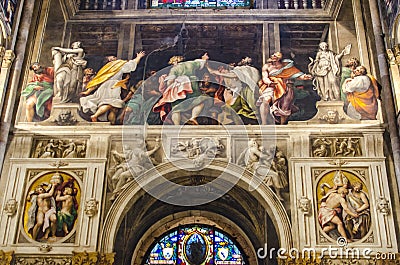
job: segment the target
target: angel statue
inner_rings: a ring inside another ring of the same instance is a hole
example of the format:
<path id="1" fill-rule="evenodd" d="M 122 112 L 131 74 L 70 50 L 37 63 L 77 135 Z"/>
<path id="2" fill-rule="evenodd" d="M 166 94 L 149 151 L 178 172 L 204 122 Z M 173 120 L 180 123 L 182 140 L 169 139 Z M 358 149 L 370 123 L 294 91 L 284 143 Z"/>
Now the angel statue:
<path id="1" fill-rule="evenodd" d="M 112 156 L 117 165 L 109 170 L 108 174 L 111 178 L 111 185 L 113 194 L 110 200 L 114 201 L 128 183 L 141 174 L 153 166 L 153 160 L 149 157 L 152 155 L 159 149 L 161 145 L 157 139 L 155 145 L 152 150 L 146 151 L 145 142 L 137 143 L 135 147 L 126 146 L 123 154 L 113 151 Z"/>
<path id="2" fill-rule="evenodd" d="M 255 139 L 250 139 L 248 143 L 248 147 L 240 154 L 237 162 L 240 166 L 244 166 L 248 170 L 254 173 L 255 176 L 263 178 L 266 185 L 274 188 L 276 194 L 279 200 L 284 200 L 281 193 L 288 185 L 287 176 L 287 164 L 286 159 L 283 153 L 274 146 L 268 149 L 261 146 L 261 148 Z"/>
<path id="3" fill-rule="evenodd" d="M 350 54 L 351 44 L 348 44 L 339 54 L 335 54 L 333 51 L 329 50 L 329 45 L 325 42 L 321 42 L 319 45 L 319 50 L 317 53 L 315 60 L 309 58 L 311 62 L 308 66 L 310 74 L 314 77 L 313 83 L 315 88 L 323 101 L 333 101 L 340 100 L 340 86 L 341 64 L 340 59 L 345 55 Z"/>

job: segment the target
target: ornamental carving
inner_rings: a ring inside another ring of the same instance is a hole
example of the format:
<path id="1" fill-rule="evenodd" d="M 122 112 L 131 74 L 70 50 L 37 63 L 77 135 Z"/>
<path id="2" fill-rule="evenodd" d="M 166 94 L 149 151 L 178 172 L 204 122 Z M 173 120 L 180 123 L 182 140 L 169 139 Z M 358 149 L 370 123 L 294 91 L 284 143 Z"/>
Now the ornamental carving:
<path id="1" fill-rule="evenodd" d="M 320 138 L 316 138 L 312 139 L 312 156 L 317 157 L 357 157 L 362 155 L 361 147 L 360 143 L 361 139 L 353 137 L 322 137 Z"/>
<path id="2" fill-rule="evenodd" d="M 387 52 L 389 63 L 395 65 L 400 65 L 400 44 L 397 45 L 391 49 L 387 49 Z"/>
<path id="3" fill-rule="evenodd" d="M 56 119 L 54 120 L 54 124 L 55 123 L 60 126 L 70 126 L 74 125 L 78 122 L 77 120 L 70 110 L 67 110 L 60 112 Z"/>
<path id="4" fill-rule="evenodd" d="M 16 212 L 18 207 L 17 201 L 13 198 L 12 198 L 8 200 L 7 201 L 3 209 L 6 214 L 6 215 L 11 216 L 15 215 Z"/>
<path id="5" fill-rule="evenodd" d="M 0 46 L 0 59 L 2 59 L 4 57 L 6 49 L 4 48 L 6 47 Z"/>
<path id="6" fill-rule="evenodd" d="M 75 265 L 113 265 L 114 263 L 114 259 L 115 253 L 107 253 L 89 252 L 83 251 L 85 252 L 77 252 L 73 251 L 72 264 Z"/>
<path id="7" fill-rule="evenodd" d="M 390 213 L 389 202 L 385 197 L 382 196 L 381 195 L 377 201 L 377 210 L 384 215 L 388 215 Z"/>
<path id="8" fill-rule="evenodd" d="M 237 164 L 244 167 L 248 170 L 252 172 L 257 179 L 263 179 L 264 183 L 268 186 L 273 188 L 277 196 L 280 200 L 284 201 L 281 191 L 288 186 L 287 173 L 287 160 L 285 156 L 282 151 L 275 147 L 266 148 L 262 146 L 260 146 L 256 139 L 250 139 L 248 142 L 248 147 L 238 156 Z"/>
<path id="9" fill-rule="evenodd" d="M 98 206 L 99 202 L 96 199 L 92 198 L 85 202 L 85 207 L 84 211 L 87 216 L 92 217 L 97 214 L 98 210 Z"/>
<path id="10" fill-rule="evenodd" d="M 172 145 L 171 152 L 171 156 L 176 157 L 185 157 L 189 159 L 193 160 L 193 162 L 196 167 L 200 167 L 204 164 L 207 159 L 213 159 L 219 157 L 224 157 L 224 153 L 225 147 L 223 144 L 221 139 L 216 137 L 206 137 L 202 138 L 192 138 L 185 141 L 180 141 Z"/>
<path id="11" fill-rule="evenodd" d="M 328 110 L 327 112 L 317 119 L 324 121 L 330 124 L 338 124 L 340 121 L 345 120 L 345 119 L 346 118 L 339 114 L 339 112 L 335 110 Z"/>
<path id="12" fill-rule="evenodd" d="M 86 155 L 86 140 L 76 140 L 68 139 L 70 140 L 50 139 L 44 140 L 36 140 L 35 145 L 33 151 L 31 155 L 32 158 L 84 158 Z"/>
<path id="13" fill-rule="evenodd" d="M 6 50 L 2 61 L 2 68 L 10 68 L 15 58 L 15 55 L 13 51 L 11 50 Z"/>
<path id="14" fill-rule="evenodd" d="M 311 201 L 306 196 L 302 196 L 302 197 L 298 199 L 298 209 L 304 213 L 306 215 L 308 215 L 310 213 L 311 205 Z"/>
<path id="15" fill-rule="evenodd" d="M 110 167 L 107 172 L 108 178 L 109 187 L 113 194 L 110 200 L 113 201 L 117 198 L 122 191 L 125 190 L 132 181 L 147 170 L 151 169 L 156 163 L 155 159 L 152 158 L 153 155 L 161 146 L 159 139 L 157 138 L 154 146 L 151 150 L 147 151 L 145 142 L 141 141 L 137 141 L 130 145 L 125 145 L 122 154 L 115 150 L 111 151 L 112 160 L 115 162 L 114 166 Z"/>
<path id="16" fill-rule="evenodd" d="M 11 265 L 12 260 L 13 260 L 14 253 L 13 251 L 7 252 L 3 252 L 5 251 L 0 250 L 0 265 Z"/>
<path id="17" fill-rule="evenodd" d="M 20 257 L 16 259 L 15 265 L 72 265 L 72 261 L 70 257 L 63 258 L 43 257 L 30 258 L 30 257 Z"/>

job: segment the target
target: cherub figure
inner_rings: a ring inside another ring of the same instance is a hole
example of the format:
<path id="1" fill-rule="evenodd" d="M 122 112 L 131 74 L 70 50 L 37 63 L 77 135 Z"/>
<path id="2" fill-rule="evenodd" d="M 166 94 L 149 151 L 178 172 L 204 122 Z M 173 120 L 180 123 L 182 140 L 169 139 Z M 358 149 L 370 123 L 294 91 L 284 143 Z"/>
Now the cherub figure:
<path id="1" fill-rule="evenodd" d="M 70 233 L 75 221 L 77 214 L 77 208 L 78 206 L 75 198 L 76 192 L 72 187 L 66 186 L 63 191 L 59 190 L 57 191 L 56 200 L 58 202 L 61 204 L 60 209 L 57 213 L 57 231 L 63 231 L 65 237 Z"/>
<path id="2" fill-rule="evenodd" d="M 27 200 L 31 202 L 31 205 L 28 211 L 28 230 L 31 234 L 33 239 L 36 240 L 39 238 L 40 229 L 44 234 L 43 238 L 48 239 L 51 232 L 53 238 L 57 237 L 56 236 L 56 223 L 57 219 L 56 214 L 56 208 L 55 201 L 53 197 L 56 185 L 47 183 L 43 183 L 38 186 L 33 191 L 28 194 Z M 47 191 L 45 188 L 50 186 L 50 187 Z"/>
<path id="3" fill-rule="evenodd" d="M 313 144 L 314 149 L 313 151 L 313 155 L 319 157 L 325 157 L 329 156 L 330 150 L 329 146 L 333 143 L 331 141 L 324 138 L 319 138 L 315 140 Z"/>

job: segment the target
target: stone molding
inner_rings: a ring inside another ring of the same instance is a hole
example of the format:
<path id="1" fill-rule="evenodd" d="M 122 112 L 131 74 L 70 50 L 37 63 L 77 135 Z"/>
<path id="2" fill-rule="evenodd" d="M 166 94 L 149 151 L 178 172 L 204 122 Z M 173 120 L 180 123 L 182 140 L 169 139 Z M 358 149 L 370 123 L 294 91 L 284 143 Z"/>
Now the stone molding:
<path id="1" fill-rule="evenodd" d="M 115 253 L 109 253 L 89 252 L 85 252 L 87 251 L 81 252 L 77 252 L 73 251 L 72 264 L 73 265 L 113 265 L 114 263 L 114 259 Z"/>

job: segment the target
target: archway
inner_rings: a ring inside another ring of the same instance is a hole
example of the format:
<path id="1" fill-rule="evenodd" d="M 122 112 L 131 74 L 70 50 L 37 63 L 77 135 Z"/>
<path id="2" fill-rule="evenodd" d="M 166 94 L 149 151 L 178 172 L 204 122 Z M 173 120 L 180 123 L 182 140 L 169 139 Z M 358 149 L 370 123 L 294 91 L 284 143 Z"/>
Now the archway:
<path id="1" fill-rule="evenodd" d="M 225 223 L 229 222 L 240 228 L 252 227 L 241 235 L 243 239 L 248 235 L 249 239 L 245 239 L 241 242 L 250 241 L 253 246 L 249 252 L 255 260 L 254 253 L 259 247 L 263 247 L 266 239 L 262 237 L 261 231 L 256 231 L 258 227 L 264 225 L 264 232 L 268 229 L 276 231 L 275 242 L 280 247 L 290 249 L 293 245 L 289 218 L 282 204 L 270 188 L 263 183 L 255 190 L 249 192 L 248 188 L 253 176 L 248 170 L 243 173 L 243 169 L 237 165 L 221 161 L 214 161 L 204 170 L 195 173 L 198 175 L 202 175 L 214 178 L 223 172 L 237 177 L 239 173 L 241 178 L 234 188 L 221 198 L 221 200 L 228 200 L 233 198 L 233 203 L 217 200 L 211 205 L 203 205 L 189 209 L 182 207 L 174 206 L 157 211 L 159 204 L 155 203 L 156 199 L 147 194 L 136 182 L 132 182 L 113 203 L 105 219 L 100 241 L 99 250 L 107 253 L 114 252 L 121 240 L 116 243 L 116 238 L 124 235 L 120 231 L 121 226 L 129 227 L 137 234 L 141 234 L 139 244 L 145 241 L 149 244 L 144 231 L 140 232 L 140 229 L 147 230 L 151 227 L 160 227 L 164 225 L 169 228 L 171 224 L 162 224 L 162 218 L 178 221 L 185 213 L 200 211 L 203 215 L 207 212 L 209 216 L 224 215 L 228 210 L 230 218 Z M 168 179 L 172 179 L 178 175 L 184 175 L 181 170 L 172 163 L 166 163 L 144 173 L 142 177 L 148 181 L 156 181 L 160 174 Z M 137 209 L 148 208 L 148 212 L 134 213 L 135 218 L 142 220 L 140 224 L 124 223 L 129 221 L 125 216 L 132 208 Z M 146 247 L 130 252 L 143 258 Z M 258 217 L 264 215 L 268 217 L 269 224 L 261 224 Z M 152 242 L 156 239 L 156 234 L 151 234 Z M 152 204 L 148 204 L 149 196 L 153 200 Z M 228 207 L 234 203 L 238 210 L 233 207 Z M 191 214 L 189 218 L 195 218 L 196 215 Z M 213 222 L 217 225 L 225 225 L 222 223 Z M 255 204 L 260 207 L 257 211 Z"/>

